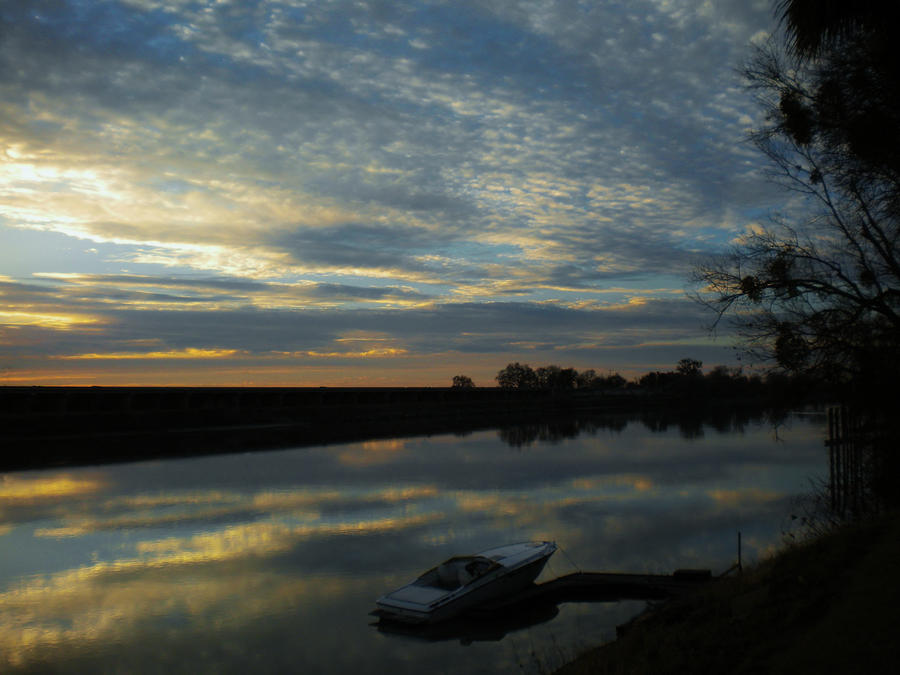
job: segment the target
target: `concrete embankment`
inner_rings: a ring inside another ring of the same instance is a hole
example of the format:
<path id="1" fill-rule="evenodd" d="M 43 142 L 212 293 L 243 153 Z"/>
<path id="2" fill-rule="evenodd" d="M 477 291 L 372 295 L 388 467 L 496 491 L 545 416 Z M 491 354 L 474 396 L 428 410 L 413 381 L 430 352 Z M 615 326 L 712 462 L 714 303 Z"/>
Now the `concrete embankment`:
<path id="1" fill-rule="evenodd" d="M 897 610 L 900 604 L 900 518 L 896 513 L 872 523 L 845 528 L 802 545 L 792 546 L 740 576 L 721 579 L 688 596 L 673 600 L 627 624 L 617 640 L 588 652 L 557 671 L 557 675 L 672 673 L 894 673 L 900 660 L 900 621 Z"/>

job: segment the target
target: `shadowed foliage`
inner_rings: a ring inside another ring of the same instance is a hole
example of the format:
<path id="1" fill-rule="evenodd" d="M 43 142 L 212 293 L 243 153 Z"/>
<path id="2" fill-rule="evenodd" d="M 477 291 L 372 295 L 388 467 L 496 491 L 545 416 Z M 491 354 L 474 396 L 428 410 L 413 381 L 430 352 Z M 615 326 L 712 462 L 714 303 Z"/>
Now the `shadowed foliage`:
<path id="1" fill-rule="evenodd" d="M 900 64 L 889 31 L 891 11 L 884 2 L 785 2 L 778 5 L 787 33 L 782 44 L 772 42 L 758 49 L 743 73 L 766 114 L 766 124 L 752 133 L 751 140 L 770 161 L 772 177 L 798 195 L 807 215 L 774 216 L 768 225 L 750 230 L 730 253 L 694 269 L 702 300 L 716 312 L 716 323 L 726 315 L 736 322 L 749 352 L 773 361 L 787 372 L 814 374 L 837 382 L 855 383 L 857 391 L 871 390 L 877 382 L 893 382 L 900 369 L 900 254 Z"/>
<path id="2" fill-rule="evenodd" d="M 776 9 L 787 32 L 787 45 L 794 53 L 806 57 L 815 57 L 829 47 L 846 40 L 860 33 L 865 34 L 886 30 L 891 23 L 884 20 L 897 4 L 889 0 L 781 0 Z"/>

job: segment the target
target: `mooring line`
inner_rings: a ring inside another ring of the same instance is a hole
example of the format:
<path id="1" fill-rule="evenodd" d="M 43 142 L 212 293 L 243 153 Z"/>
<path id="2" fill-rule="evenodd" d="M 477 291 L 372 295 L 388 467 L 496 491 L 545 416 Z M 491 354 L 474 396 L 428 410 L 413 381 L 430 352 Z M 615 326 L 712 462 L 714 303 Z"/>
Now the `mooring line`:
<path id="1" fill-rule="evenodd" d="M 582 573 L 580 566 L 576 563 L 563 548 L 560 544 L 556 544 L 558 549 L 562 552 L 569 562 L 574 566 L 578 573 Z"/>

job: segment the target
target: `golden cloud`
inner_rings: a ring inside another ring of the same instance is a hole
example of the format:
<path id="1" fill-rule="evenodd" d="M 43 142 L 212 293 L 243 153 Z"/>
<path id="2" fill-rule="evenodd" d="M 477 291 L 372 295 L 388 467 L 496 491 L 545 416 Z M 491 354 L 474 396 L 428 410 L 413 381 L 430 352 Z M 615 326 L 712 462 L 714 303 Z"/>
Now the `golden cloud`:
<path id="1" fill-rule="evenodd" d="M 15 326 L 31 326 L 48 328 L 58 330 L 64 330 L 76 326 L 100 323 L 100 319 L 91 316 L 79 314 L 53 313 L 30 311 L 9 311 L 0 310 L 0 323 Z"/>
<path id="2" fill-rule="evenodd" d="M 87 478 L 79 478 L 63 474 L 46 477 L 32 478 L 24 478 L 7 475 L 0 477 L 0 505 L 21 504 L 28 504 L 45 500 L 52 500 L 84 495 L 98 492 L 105 487 L 105 483 L 99 479 Z"/>

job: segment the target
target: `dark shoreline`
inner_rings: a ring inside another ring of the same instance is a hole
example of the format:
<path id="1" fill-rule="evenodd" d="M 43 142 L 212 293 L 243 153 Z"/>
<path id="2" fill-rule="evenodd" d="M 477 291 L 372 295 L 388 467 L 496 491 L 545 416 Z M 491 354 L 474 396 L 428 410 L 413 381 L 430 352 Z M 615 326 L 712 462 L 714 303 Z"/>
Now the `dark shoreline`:
<path id="1" fill-rule="evenodd" d="M 511 434 L 507 442 L 516 445 L 547 433 L 561 437 L 578 433 L 579 421 L 613 414 L 646 415 L 652 425 L 679 424 L 686 434 L 701 426 L 704 415 L 717 415 L 727 421 L 734 416 L 751 417 L 772 406 L 759 401 L 702 397 L 667 393 L 530 390 L 491 388 L 286 388 L 195 387 L 0 387 L 0 438 L 5 451 L 0 458 L 0 471 L 116 462 L 337 443 L 396 437 L 449 433 L 464 434 L 479 430 L 524 427 L 526 434 Z"/>
<path id="2" fill-rule="evenodd" d="M 616 640 L 589 650 L 553 672 L 557 675 L 724 673 L 894 673 L 900 656 L 900 643 L 896 639 L 898 624 L 896 609 L 900 596 L 895 578 L 900 565 L 900 513 L 891 512 L 869 521 L 846 525 L 799 544 L 790 545 L 741 574 L 719 579 L 689 596 L 669 601 L 623 625 Z"/>

